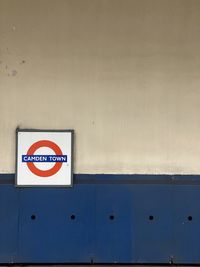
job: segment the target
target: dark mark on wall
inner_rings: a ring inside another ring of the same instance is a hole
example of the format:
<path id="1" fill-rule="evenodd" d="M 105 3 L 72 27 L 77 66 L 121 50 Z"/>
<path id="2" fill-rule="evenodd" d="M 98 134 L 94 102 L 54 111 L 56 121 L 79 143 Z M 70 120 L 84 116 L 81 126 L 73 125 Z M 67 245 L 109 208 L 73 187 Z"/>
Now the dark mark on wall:
<path id="1" fill-rule="evenodd" d="M 16 76 L 17 75 L 17 71 L 16 70 L 12 70 L 12 76 Z"/>
<path id="2" fill-rule="evenodd" d="M 13 76 L 13 77 L 17 75 L 19 72 L 18 70 L 14 69 L 12 69 L 12 67 L 5 63 L 1 60 L 0 61 L 0 73 L 5 75 L 8 76 Z M 26 63 L 26 60 L 22 59 L 24 60 L 20 59 L 22 60 L 18 61 L 18 64 L 22 65 Z M 8 47 L 7 50 L 8 52 Z"/>

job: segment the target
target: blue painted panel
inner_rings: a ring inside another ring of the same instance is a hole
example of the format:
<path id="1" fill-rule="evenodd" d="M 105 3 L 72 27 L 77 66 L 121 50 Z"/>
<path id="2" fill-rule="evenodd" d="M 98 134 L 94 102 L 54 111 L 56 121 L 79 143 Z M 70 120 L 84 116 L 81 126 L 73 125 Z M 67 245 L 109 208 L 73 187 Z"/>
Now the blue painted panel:
<path id="1" fill-rule="evenodd" d="M 135 245 L 136 249 L 135 253 L 136 255 L 135 262 L 142 263 L 170 263 L 173 249 L 173 238 L 172 234 L 173 224 L 173 212 L 171 208 L 173 207 L 171 185 L 137 185 L 132 187 L 132 197 L 134 205 L 133 206 L 135 226 Z"/>
<path id="2" fill-rule="evenodd" d="M 128 263 L 132 262 L 135 257 L 135 253 L 134 238 L 135 240 L 134 232 L 135 224 L 134 226 L 133 208 L 133 202 L 131 199 L 131 191 L 128 185 L 97 185 L 96 188 L 95 200 L 96 204 L 96 228 L 95 237 L 96 241 L 95 248 L 95 262 L 100 263 L 109 262 L 118 263 L 122 262 L 124 263 Z"/>
<path id="3" fill-rule="evenodd" d="M 20 209 L 19 232 L 19 262 L 44 263 L 81 262 L 91 262 L 92 253 L 94 220 L 94 189 L 93 185 L 77 185 L 73 188 L 48 188 L 50 189 L 44 188 L 27 188 L 20 191 Z"/>
<path id="4" fill-rule="evenodd" d="M 200 264 L 200 185 L 191 186 L 187 185 L 188 186 L 173 186 L 173 206 L 171 207 L 174 211 L 173 223 L 174 222 L 173 228 L 174 244 L 174 262 L 179 263 L 183 263 L 188 264 L 186 263 Z"/>
<path id="5" fill-rule="evenodd" d="M 4 185 L 0 185 L 0 262 L 3 263 L 12 263 L 16 261 L 17 252 L 18 240 L 18 228 L 19 210 L 18 191 L 14 186 L 8 185 L 2 184 Z"/>
<path id="6" fill-rule="evenodd" d="M 15 188 L 13 175 L 0 175 L 0 263 L 98 263 L 167 263 L 200 264 L 200 207 L 199 203 L 200 197 L 200 176 L 187 176 L 121 175 L 75 175 L 75 183 L 73 188 Z"/>

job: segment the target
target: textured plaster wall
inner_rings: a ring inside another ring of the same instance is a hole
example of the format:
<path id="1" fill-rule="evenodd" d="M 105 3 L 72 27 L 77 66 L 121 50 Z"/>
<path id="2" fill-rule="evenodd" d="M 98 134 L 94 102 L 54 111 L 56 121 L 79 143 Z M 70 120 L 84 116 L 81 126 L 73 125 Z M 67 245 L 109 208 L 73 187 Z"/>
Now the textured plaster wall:
<path id="1" fill-rule="evenodd" d="M 17 126 L 22 128 L 75 129 L 76 134 L 75 149 L 75 173 L 200 173 L 200 0 L 53 0 L 0 0 L 0 172 L 14 172 L 15 152 L 15 130 Z"/>

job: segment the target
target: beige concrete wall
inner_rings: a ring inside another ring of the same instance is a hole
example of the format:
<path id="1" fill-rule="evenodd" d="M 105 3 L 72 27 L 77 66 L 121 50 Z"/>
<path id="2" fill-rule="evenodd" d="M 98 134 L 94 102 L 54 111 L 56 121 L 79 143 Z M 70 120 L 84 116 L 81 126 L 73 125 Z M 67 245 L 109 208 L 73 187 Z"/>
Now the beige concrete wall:
<path id="1" fill-rule="evenodd" d="M 74 128 L 76 132 L 75 161 L 75 173 L 200 173 L 200 0 L 45 0 L 0 0 L 0 172 L 14 172 L 15 150 L 15 127 L 56 129 Z"/>

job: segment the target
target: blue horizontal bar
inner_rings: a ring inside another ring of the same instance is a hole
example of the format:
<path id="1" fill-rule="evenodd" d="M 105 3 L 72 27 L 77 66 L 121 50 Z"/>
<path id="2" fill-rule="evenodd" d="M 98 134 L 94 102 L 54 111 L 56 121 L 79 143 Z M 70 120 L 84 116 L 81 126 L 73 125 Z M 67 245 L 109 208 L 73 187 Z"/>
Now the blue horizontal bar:
<path id="1" fill-rule="evenodd" d="M 22 155 L 22 162 L 39 162 L 37 163 L 42 162 L 67 162 L 67 155 Z"/>
<path id="2" fill-rule="evenodd" d="M 145 184 L 150 184 L 177 185 L 200 185 L 200 175 L 169 175 L 163 174 L 159 175 L 147 174 L 73 174 L 74 185 L 75 184 Z M 15 184 L 15 174 L 13 173 L 0 173 L 0 184 Z"/>

